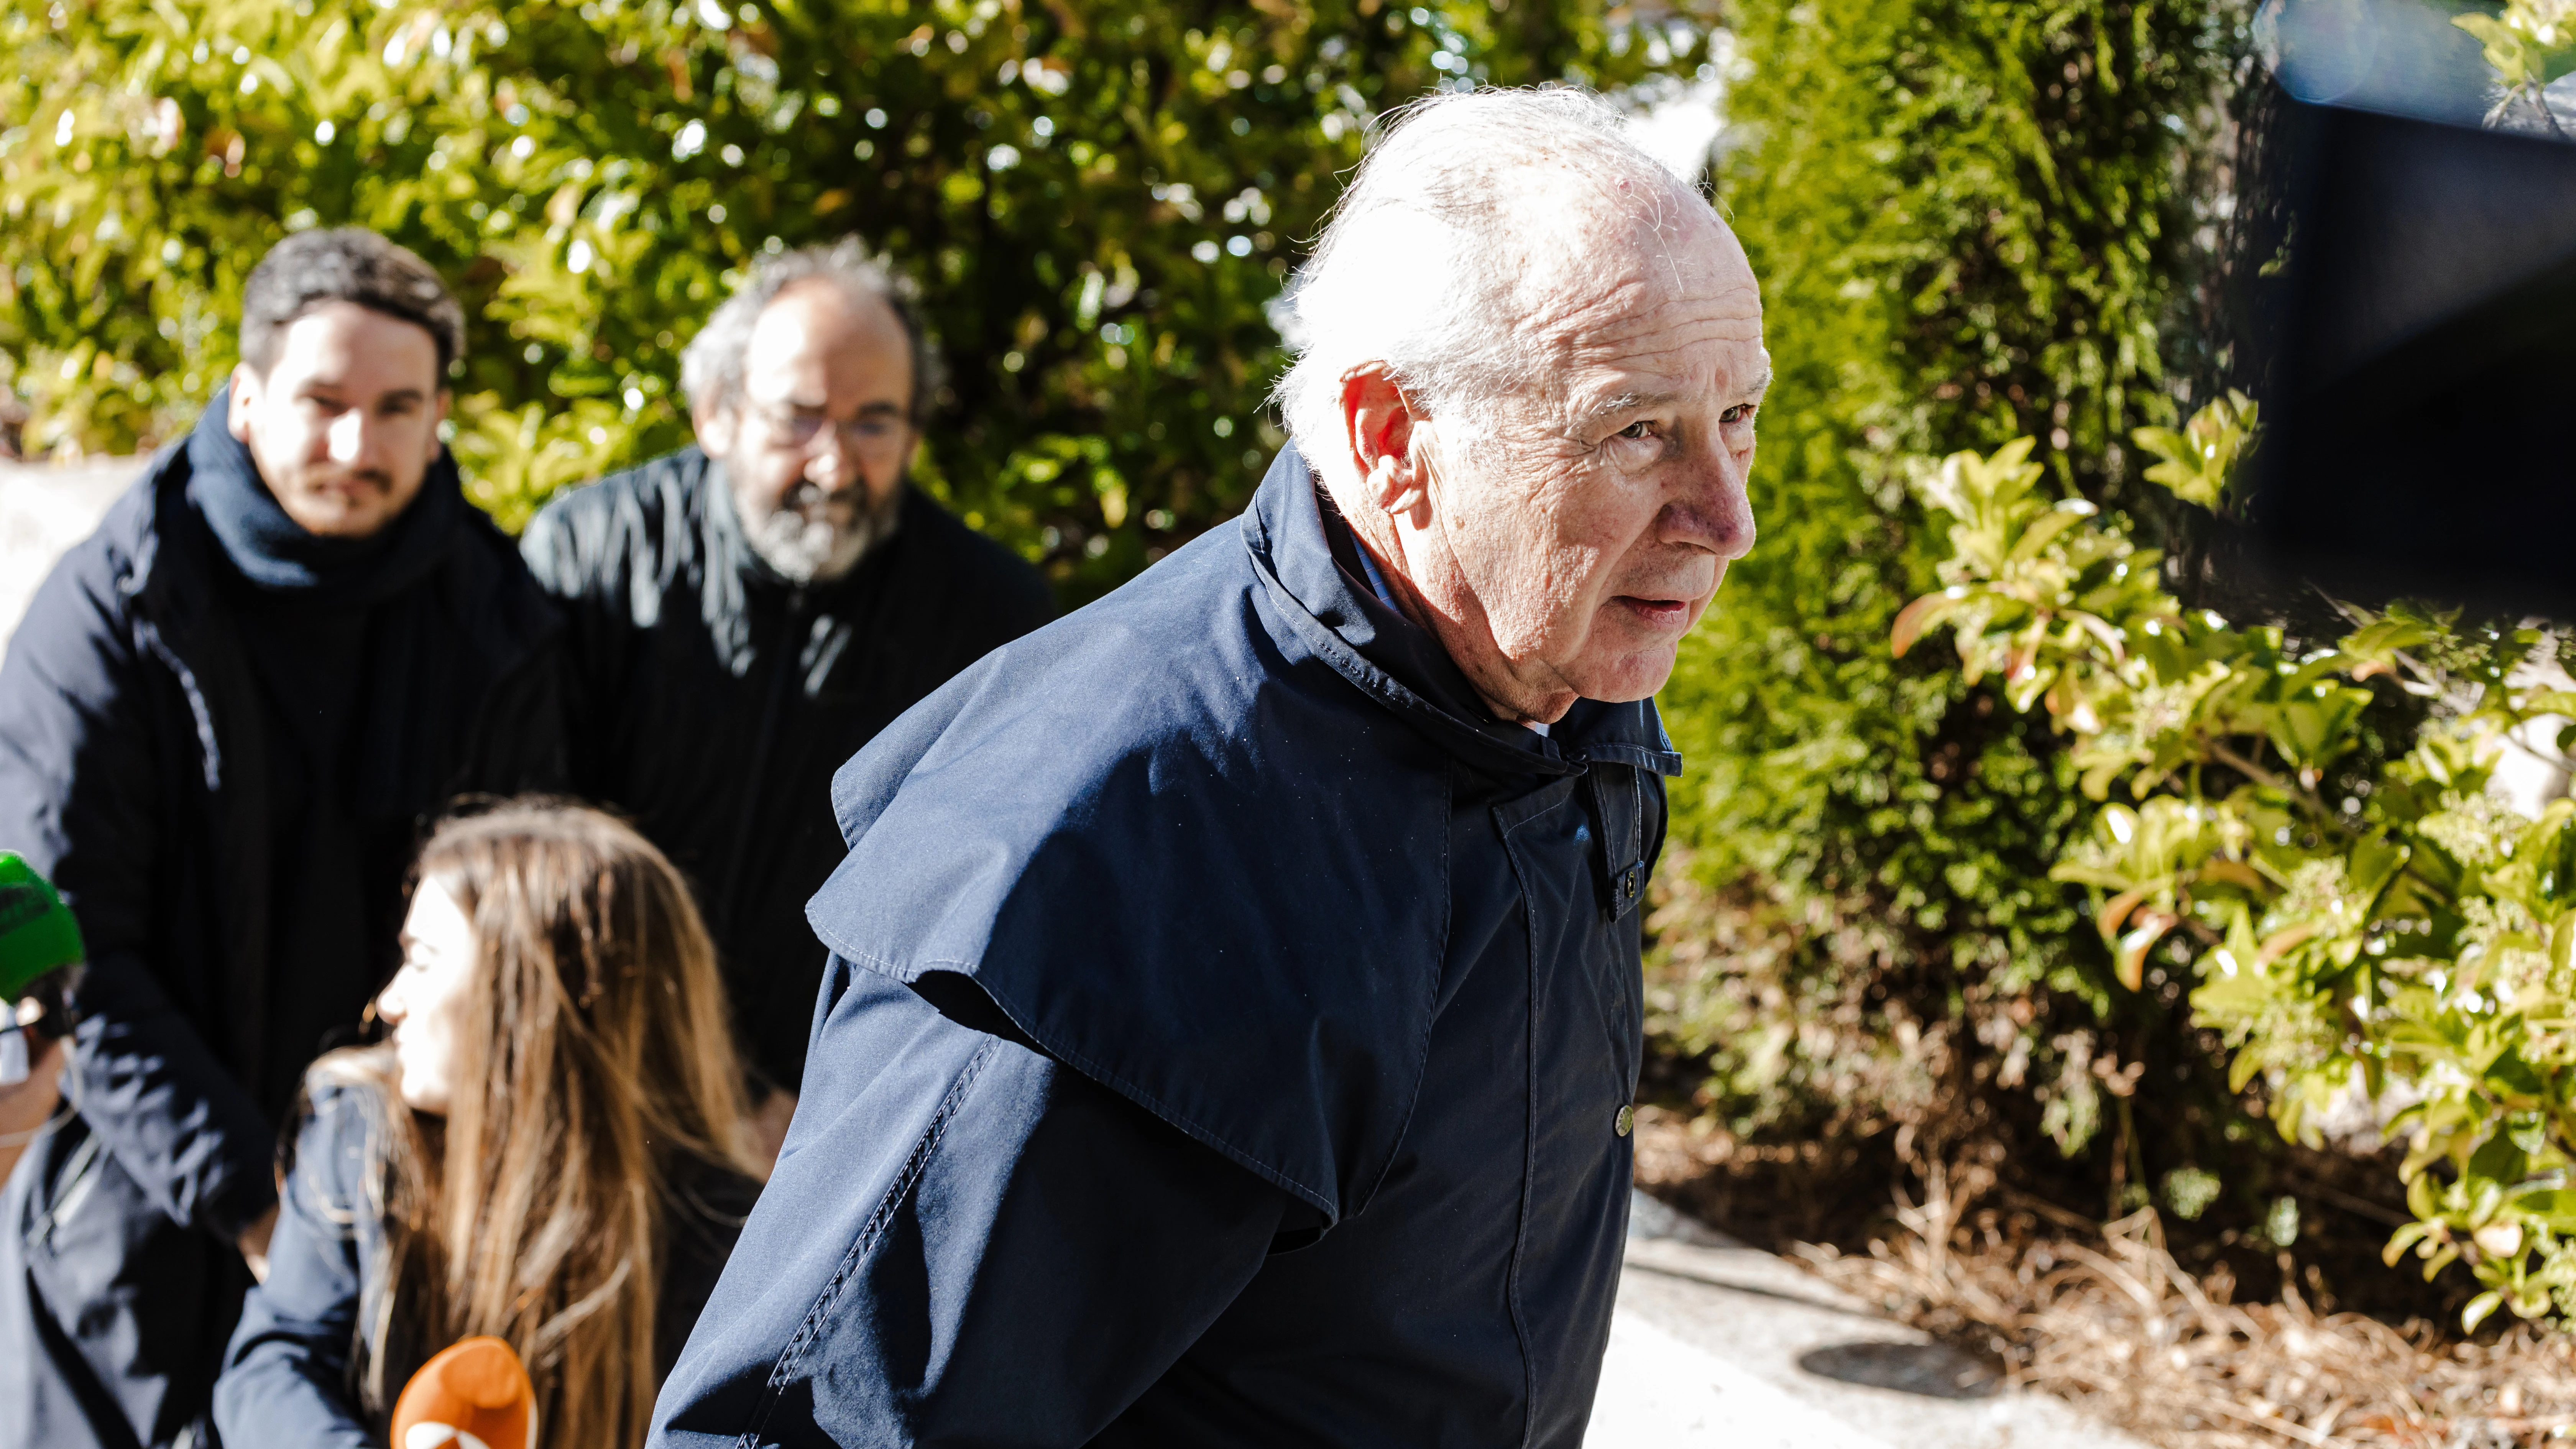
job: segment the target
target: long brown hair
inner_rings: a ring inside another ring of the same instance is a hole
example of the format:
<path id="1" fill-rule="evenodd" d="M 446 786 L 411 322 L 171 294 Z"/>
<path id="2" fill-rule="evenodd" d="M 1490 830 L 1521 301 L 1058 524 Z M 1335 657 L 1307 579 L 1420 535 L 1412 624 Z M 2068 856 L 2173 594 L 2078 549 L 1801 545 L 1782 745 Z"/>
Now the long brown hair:
<path id="1" fill-rule="evenodd" d="M 336 1051 L 315 1064 L 314 1081 L 367 1087 L 384 1110 L 365 1205 L 384 1223 L 386 1260 L 358 1323 L 362 1397 L 373 1412 L 386 1412 L 403 1385 L 386 1382 L 389 1337 L 409 1340 L 425 1353 L 469 1335 L 497 1335 L 519 1352 L 537 1386 L 539 1421 L 560 1445 L 640 1446 L 654 1397 L 655 1316 L 682 1156 L 760 1179 L 712 944 L 684 883 L 664 855 L 629 826 L 593 808 L 523 799 L 444 823 L 421 849 L 415 876 L 444 886 L 473 925 L 478 963 L 466 987 L 449 1110 L 442 1124 L 402 1105 L 388 1047 Z"/>

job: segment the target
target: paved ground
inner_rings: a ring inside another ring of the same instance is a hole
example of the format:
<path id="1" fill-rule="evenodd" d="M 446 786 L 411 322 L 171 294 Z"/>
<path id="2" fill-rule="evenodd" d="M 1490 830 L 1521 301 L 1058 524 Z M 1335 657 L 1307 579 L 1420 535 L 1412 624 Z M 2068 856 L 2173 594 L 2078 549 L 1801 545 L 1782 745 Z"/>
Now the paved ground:
<path id="1" fill-rule="evenodd" d="M 2140 1442 L 2045 1396 L 1999 1391 L 1981 1365 L 1827 1287 L 1792 1264 L 1714 1233 L 1640 1196 L 1633 1205 L 1633 1224 L 1612 1339 L 1588 1440 L 1589 1449 L 2095 1449 L 2144 1449 Z"/>
<path id="2" fill-rule="evenodd" d="M 1588 1449 L 2142 1449 L 2137 1441 L 2084 1418 L 2057 1400 L 1995 1391 L 1975 1364 L 1827 1288 L 1791 1264 L 1718 1235 L 1640 1196 Z M 55 556 L 85 535 L 134 475 L 141 460 L 122 459 L 70 470 L 0 462 L 0 641 L 6 641 Z"/>

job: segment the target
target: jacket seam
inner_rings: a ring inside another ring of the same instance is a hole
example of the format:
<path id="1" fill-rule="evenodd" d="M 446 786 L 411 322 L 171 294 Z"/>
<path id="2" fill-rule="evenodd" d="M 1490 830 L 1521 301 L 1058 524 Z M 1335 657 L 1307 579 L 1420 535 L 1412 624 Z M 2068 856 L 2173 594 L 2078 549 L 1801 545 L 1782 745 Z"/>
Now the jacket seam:
<path id="1" fill-rule="evenodd" d="M 1511 1258 L 1506 1280 L 1506 1301 L 1521 1359 L 1524 1381 L 1523 1426 L 1517 1442 L 1527 1445 L 1538 1422 L 1539 1375 L 1526 1324 L 1521 1290 L 1536 1170 L 1536 1081 L 1538 1021 L 1540 1006 L 1538 923 L 1529 879 L 1516 852 L 1511 849 L 1510 836 L 1521 827 L 1561 809 L 1571 797 L 1570 789 L 1556 801 L 1503 826 L 1497 806 L 1497 824 L 1520 894 L 1525 937 L 1526 999 L 1522 1056 L 1528 1077 L 1524 1090 L 1524 1149 Z"/>
<path id="2" fill-rule="evenodd" d="M 824 941 L 843 957 L 906 985 L 923 973 L 945 970 L 968 976 L 1042 1052 L 1115 1091 L 1256 1176 L 1290 1192 L 1338 1221 L 1341 1205 L 1322 1192 L 1246 1151 L 1185 1113 L 1170 1107 L 1158 1096 L 1079 1052 L 1060 1050 L 975 976 L 976 962 L 946 959 L 926 960 L 909 977 L 900 965 L 869 953 L 858 951 L 826 937 Z"/>
<path id="3" fill-rule="evenodd" d="M 209 701 L 193 670 L 167 642 L 158 626 L 148 618 L 137 618 L 133 628 L 144 648 L 174 675 L 189 709 L 201 753 L 201 767 L 204 789 L 211 795 L 221 793 L 223 768 L 222 750 Z"/>
<path id="4" fill-rule="evenodd" d="M 755 1449 L 800 1361 L 821 1338 L 828 1316 L 859 1267 L 870 1257 L 901 1204 L 909 1199 L 962 1104 L 963 1100 L 1000 1043 L 990 1041 L 976 1051 L 949 1090 L 900 1171 L 774 1363 L 755 1417 L 736 1441 L 740 1449 Z"/>

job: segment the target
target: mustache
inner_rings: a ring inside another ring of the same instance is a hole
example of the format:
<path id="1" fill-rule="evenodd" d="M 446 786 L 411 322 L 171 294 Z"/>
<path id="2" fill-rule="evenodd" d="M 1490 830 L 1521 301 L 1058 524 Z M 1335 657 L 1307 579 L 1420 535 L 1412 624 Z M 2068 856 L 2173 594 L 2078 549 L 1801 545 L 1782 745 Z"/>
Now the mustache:
<path id="1" fill-rule="evenodd" d="M 788 489 L 781 500 L 778 511 L 804 514 L 819 511 L 849 515 L 860 511 L 864 505 L 864 485 L 830 491 L 809 480 L 799 480 Z"/>
<path id="2" fill-rule="evenodd" d="M 395 486 L 391 473 L 381 468 L 368 467 L 335 472 L 314 480 L 318 484 L 324 486 L 349 482 L 363 483 L 382 491 L 390 491 Z"/>

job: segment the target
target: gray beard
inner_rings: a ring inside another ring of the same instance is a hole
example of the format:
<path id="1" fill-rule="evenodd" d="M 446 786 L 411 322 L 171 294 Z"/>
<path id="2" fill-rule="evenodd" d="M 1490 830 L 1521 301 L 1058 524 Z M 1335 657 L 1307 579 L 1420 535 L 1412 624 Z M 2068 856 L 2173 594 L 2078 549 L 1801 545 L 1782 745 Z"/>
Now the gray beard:
<path id="1" fill-rule="evenodd" d="M 809 518 L 791 504 L 759 515 L 737 492 L 732 499 L 748 545 L 769 567 L 794 584 L 830 582 L 848 574 L 873 549 L 897 531 L 905 486 L 899 482 L 883 504 L 864 508 L 852 524 L 844 528 L 825 518 Z M 791 500 L 805 487 L 790 491 Z"/>

